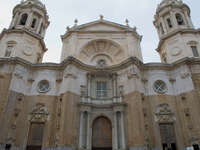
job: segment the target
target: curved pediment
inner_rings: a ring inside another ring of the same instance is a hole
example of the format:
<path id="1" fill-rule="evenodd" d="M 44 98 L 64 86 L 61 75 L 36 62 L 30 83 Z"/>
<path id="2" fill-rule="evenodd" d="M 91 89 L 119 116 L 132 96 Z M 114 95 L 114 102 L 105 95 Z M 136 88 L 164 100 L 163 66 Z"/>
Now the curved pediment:
<path id="1" fill-rule="evenodd" d="M 104 61 L 106 66 L 107 64 L 108 66 L 120 63 L 123 59 L 125 55 L 123 50 L 122 49 L 120 45 L 114 42 L 109 40 L 100 39 L 98 40 L 94 40 L 90 42 L 87 43 L 82 49 L 78 57 L 78 59 L 87 64 L 94 65 L 98 65 L 99 60 L 100 61 Z"/>

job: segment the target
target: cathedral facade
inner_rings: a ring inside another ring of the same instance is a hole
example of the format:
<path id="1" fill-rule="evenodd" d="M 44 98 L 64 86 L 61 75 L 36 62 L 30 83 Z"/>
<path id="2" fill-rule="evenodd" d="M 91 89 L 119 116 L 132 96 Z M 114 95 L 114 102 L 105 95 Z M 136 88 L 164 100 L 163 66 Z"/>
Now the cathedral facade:
<path id="1" fill-rule="evenodd" d="M 195 29 L 190 16 L 190 8 L 180 0 L 162 0 L 157 9 L 154 20 L 154 24 L 159 36 L 159 42 L 157 50 L 160 55 L 162 63 L 152 63 L 144 64 L 140 45 L 142 38 L 135 29 L 128 25 L 128 20 L 126 26 L 105 20 L 101 15 L 99 20 L 81 25 L 76 20 L 73 27 L 67 27 L 65 34 L 61 36 L 63 45 L 60 63 L 42 63 L 43 55 L 47 50 L 44 40 L 46 30 L 49 25 L 49 18 L 45 6 L 38 0 L 24 0 L 13 9 L 13 16 L 9 29 L 4 29 L 0 35 L 0 146 L 0 150 L 200 150 L 200 51 L 200 29 Z"/>

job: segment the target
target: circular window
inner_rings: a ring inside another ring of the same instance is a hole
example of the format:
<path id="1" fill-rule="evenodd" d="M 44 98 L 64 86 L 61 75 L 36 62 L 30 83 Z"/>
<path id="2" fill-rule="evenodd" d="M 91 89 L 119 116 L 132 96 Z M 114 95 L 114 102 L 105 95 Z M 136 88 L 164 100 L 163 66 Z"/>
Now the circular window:
<path id="1" fill-rule="evenodd" d="M 100 67 L 104 67 L 106 65 L 106 61 L 104 59 L 100 59 L 99 61 L 98 59 L 97 65 Z"/>
<path id="2" fill-rule="evenodd" d="M 39 82 L 38 85 L 38 90 L 40 93 L 44 93 L 49 91 L 50 89 L 50 85 L 48 81 L 47 80 L 43 80 Z"/>
<path id="3" fill-rule="evenodd" d="M 163 94 L 163 93 L 167 92 L 167 87 L 165 83 L 166 82 L 160 81 L 162 80 L 159 80 L 155 81 L 155 82 L 153 86 L 154 91 L 157 93 Z"/>

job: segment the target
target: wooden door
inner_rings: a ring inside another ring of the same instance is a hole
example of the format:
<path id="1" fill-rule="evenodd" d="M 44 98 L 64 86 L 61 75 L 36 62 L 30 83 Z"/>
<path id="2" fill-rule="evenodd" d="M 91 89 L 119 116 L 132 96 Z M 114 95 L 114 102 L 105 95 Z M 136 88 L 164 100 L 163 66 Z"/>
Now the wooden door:
<path id="1" fill-rule="evenodd" d="M 92 139 L 92 149 L 95 150 L 111 150 L 112 148 L 112 128 L 111 123 L 107 118 L 103 117 L 100 117 L 96 119 L 93 124 L 93 130 L 92 134 L 93 132 Z"/>

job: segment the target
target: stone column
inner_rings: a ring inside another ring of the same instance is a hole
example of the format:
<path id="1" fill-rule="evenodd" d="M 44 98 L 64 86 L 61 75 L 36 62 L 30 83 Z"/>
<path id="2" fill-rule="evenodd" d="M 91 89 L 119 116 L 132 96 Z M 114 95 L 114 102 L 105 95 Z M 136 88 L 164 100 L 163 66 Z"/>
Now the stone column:
<path id="1" fill-rule="evenodd" d="M 165 22 L 163 17 L 161 17 L 161 20 L 163 27 L 164 32 L 167 33 L 167 30 Z"/>
<path id="2" fill-rule="evenodd" d="M 117 124 L 117 112 L 114 112 L 114 138 L 113 136 L 114 140 L 114 146 L 113 144 L 114 149 L 118 149 L 118 137 Z"/>
<path id="3" fill-rule="evenodd" d="M 19 15 L 19 12 L 17 12 L 13 17 L 12 21 L 10 25 L 10 28 L 14 27 L 16 23 L 17 19 Z"/>
<path id="4" fill-rule="evenodd" d="M 170 13 L 170 14 L 174 28 L 177 28 L 178 26 L 177 21 L 175 15 L 171 10 Z"/>
<path id="5" fill-rule="evenodd" d="M 122 149 L 126 149 L 125 136 L 124 122 L 124 112 L 120 112 L 121 116 L 121 121 L 120 119 L 121 123 L 121 130 L 122 138 L 121 136 L 122 144 Z"/>
<path id="6" fill-rule="evenodd" d="M 90 149 L 90 144 L 91 140 L 89 139 L 91 139 L 90 132 L 90 116 L 91 116 L 90 112 L 86 113 L 88 114 L 87 119 L 87 149 Z"/>
<path id="7" fill-rule="evenodd" d="M 92 79 L 91 74 L 88 74 L 87 79 L 88 77 L 88 102 L 91 102 L 91 87 L 92 89 L 91 85 Z"/>
<path id="8" fill-rule="evenodd" d="M 91 133 L 90 135 L 91 130 L 90 126 L 91 114 L 90 112 L 86 113 L 88 114 L 87 119 L 87 149 L 89 150 L 91 146 Z"/>
<path id="9" fill-rule="evenodd" d="M 184 11 L 184 14 L 186 18 L 187 23 L 188 21 L 188 25 L 190 28 L 194 28 L 194 26 L 192 22 L 190 16 L 189 18 L 189 13 L 188 15 L 186 11 Z"/>
<path id="10" fill-rule="evenodd" d="M 37 33 L 39 33 L 41 25 L 43 21 L 42 17 L 41 19 L 40 17 L 39 22 L 37 28 L 36 34 Z"/>
<path id="11" fill-rule="evenodd" d="M 83 139 L 82 135 L 83 137 L 83 118 L 84 120 L 83 116 L 84 118 L 83 113 L 85 113 L 81 111 L 80 114 L 80 120 L 79 129 L 80 127 L 79 132 L 79 148 L 82 148 L 83 144 L 82 139 Z"/>
<path id="12" fill-rule="evenodd" d="M 113 74 L 112 80 L 113 82 L 113 90 L 112 88 L 113 92 L 113 101 L 116 102 L 117 102 L 117 81 L 116 83 L 117 79 L 116 74 Z"/>
<path id="13" fill-rule="evenodd" d="M 28 15 L 27 21 L 25 26 L 28 28 L 32 25 L 31 24 L 33 16 L 33 12 L 30 12 Z"/>

